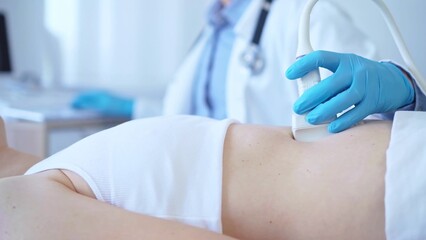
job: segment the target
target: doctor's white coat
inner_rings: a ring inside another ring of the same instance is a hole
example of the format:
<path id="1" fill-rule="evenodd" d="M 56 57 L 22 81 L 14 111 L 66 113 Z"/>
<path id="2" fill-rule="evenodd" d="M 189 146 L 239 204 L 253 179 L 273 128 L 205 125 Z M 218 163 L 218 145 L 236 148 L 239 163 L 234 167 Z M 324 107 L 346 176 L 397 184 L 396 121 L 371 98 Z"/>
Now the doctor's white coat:
<path id="1" fill-rule="evenodd" d="M 285 71 L 295 60 L 296 54 L 299 17 L 306 2 L 305 0 L 275 0 L 273 4 L 265 25 L 260 45 L 266 62 L 263 72 L 258 75 L 252 75 L 249 69 L 241 64 L 241 55 L 249 45 L 255 28 L 263 0 L 251 0 L 250 4 L 235 27 L 236 38 L 231 54 L 226 83 L 227 117 L 246 123 L 266 124 L 275 125 L 291 125 L 292 105 L 298 96 L 296 82 L 286 79 Z M 349 16 L 336 6 L 329 2 L 323 0 L 318 2 L 314 8 L 311 17 L 311 40 L 314 50 L 324 50 L 355 53 L 368 58 L 375 58 L 375 47 L 358 28 L 354 26 Z M 211 28 L 207 27 L 181 66 L 176 76 L 167 89 L 163 104 L 163 115 L 184 114 L 191 114 L 192 89 L 202 51 L 213 32 Z M 137 103 L 135 113 L 143 112 L 144 103 Z"/>

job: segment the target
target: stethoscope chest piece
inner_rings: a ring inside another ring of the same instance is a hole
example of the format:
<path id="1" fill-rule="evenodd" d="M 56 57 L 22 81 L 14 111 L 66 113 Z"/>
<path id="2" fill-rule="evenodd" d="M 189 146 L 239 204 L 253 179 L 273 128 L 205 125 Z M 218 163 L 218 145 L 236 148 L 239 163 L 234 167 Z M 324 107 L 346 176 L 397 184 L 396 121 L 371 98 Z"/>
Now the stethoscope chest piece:
<path id="1" fill-rule="evenodd" d="M 241 61 L 244 66 L 251 71 L 251 74 L 256 75 L 260 74 L 263 70 L 265 66 L 265 57 L 264 57 L 260 46 L 260 42 L 265 23 L 271 7 L 272 0 L 264 0 L 262 6 L 262 7 L 253 37 L 247 49 L 242 53 L 241 57 Z"/>
<path id="2" fill-rule="evenodd" d="M 253 75 L 257 75 L 261 73 L 263 70 L 265 66 L 265 60 L 262 52 L 259 45 L 254 44 L 250 44 L 250 46 L 245 50 L 241 56 L 241 61 L 244 66 L 249 69 Z"/>

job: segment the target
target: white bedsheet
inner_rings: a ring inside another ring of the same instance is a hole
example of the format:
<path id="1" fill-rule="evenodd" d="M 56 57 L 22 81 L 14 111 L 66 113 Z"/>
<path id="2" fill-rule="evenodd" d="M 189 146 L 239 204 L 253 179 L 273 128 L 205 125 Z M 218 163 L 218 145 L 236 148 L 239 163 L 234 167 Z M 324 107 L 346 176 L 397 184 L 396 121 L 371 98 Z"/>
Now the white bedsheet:
<path id="1" fill-rule="evenodd" d="M 387 154 L 386 191 L 385 197 L 386 215 L 386 234 L 388 240 L 426 240 L 426 112 L 397 112 L 393 125 L 391 139 Z"/>

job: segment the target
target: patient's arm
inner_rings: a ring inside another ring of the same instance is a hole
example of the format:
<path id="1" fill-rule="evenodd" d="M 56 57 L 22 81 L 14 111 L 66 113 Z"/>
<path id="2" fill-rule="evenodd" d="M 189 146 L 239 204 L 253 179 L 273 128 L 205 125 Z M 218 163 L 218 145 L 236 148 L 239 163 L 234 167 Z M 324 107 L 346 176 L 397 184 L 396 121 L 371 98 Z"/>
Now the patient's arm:
<path id="1" fill-rule="evenodd" d="M 24 153 L 18 151 L 8 147 L 6 137 L 5 129 L 3 120 L 0 117 L 0 178 L 6 177 L 10 176 L 21 175 L 34 164 L 40 160 L 38 157 Z"/>
<path id="2" fill-rule="evenodd" d="M 24 176 L 0 179 L 0 239 L 5 240 L 25 239 L 42 240 L 73 239 L 88 240 L 96 239 L 109 240 L 137 240 L 142 239 L 147 240 L 170 239 L 201 239 L 224 240 L 232 238 L 208 231 L 178 223 L 133 213 L 76 193 L 66 177 L 61 176 L 59 170 L 52 170 L 30 176 Z"/>
<path id="3" fill-rule="evenodd" d="M 374 124 L 363 125 L 315 143 L 300 143 L 292 140 L 289 128 L 274 128 L 244 125 L 234 125 L 230 127 L 225 141 L 224 154 L 223 202 L 222 215 L 224 233 L 242 239 L 384 239 L 384 186 L 385 152 L 389 139 L 390 124 L 382 123 Z M 46 239 L 167 239 L 175 238 L 190 239 L 226 239 L 226 237 L 181 224 L 131 213 L 93 199 L 94 195 L 81 178 L 70 172 L 63 173 L 57 169 L 29 176 L 0 179 L 0 239 L 15 239 L 19 238 Z"/>

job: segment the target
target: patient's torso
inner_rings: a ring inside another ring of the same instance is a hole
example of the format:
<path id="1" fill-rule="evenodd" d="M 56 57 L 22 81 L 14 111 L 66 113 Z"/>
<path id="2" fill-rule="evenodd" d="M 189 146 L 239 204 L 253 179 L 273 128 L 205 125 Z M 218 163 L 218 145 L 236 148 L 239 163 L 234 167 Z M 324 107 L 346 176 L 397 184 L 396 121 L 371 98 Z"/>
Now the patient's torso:
<path id="1" fill-rule="evenodd" d="M 225 144 L 223 206 L 223 218 L 224 232 L 245 239 L 297 239 L 296 236 L 305 239 L 384 239 L 384 191 L 385 153 L 388 145 L 391 126 L 390 122 L 369 122 L 359 126 L 313 143 L 296 142 L 292 139 L 291 128 L 286 128 L 234 125 L 229 128 Z M 264 232 L 258 230 L 264 228 Z"/>
<path id="2" fill-rule="evenodd" d="M 224 232 L 244 239 L 293 239 L 297 236 L 307 239 L 349 239 L 347 234 L 357 239 L 381 239 L 384 232 L 383 193 L 385 161 L 385 152 L 389 139 L 390 123 L 371 123 L 360 126 L 314 143 L 302 143 L 293 141 L 290 128 L 284 128 L 234 124 L 228 128 L 231 121 L 216 122 L 209 119 L 185 118 L 178 121 L 184 125 L 166 124 L 159 128 L 145 128 L 144 133 L 132 139 L 138 143 L 123 142 L 126 137 L 135 135 L 135 130 L 127 127 L 117 132 L 123 138 L 105 138 L 100 135 L 96 138 L 92 138 L 87 146 L 98 146 L 95 153 L 89 148 L 77 146 L 58 155 L 56 160 L 61 159 L 79 164 L 67 168 L 52 160 L 52 165 L 33 169 L 33 172 L 54 168 L 63 168 L 78 172 L 80 167 L 85 169 L 81 173 L 110 173 L 110 177 L 102 178 L 98 181 L 91 176 L 84 179 L 94 188 L 105 180 L 111 188 L 106 191 L 116 191 L 118 186 L 128 187 L 127 179 L 130 175 L 139 176 L 152 187 L 156 183 L 161 183 L 161 187 L 150 192 L 162 191 L 171 193 L 165 198 L 154 199 L 150 206 L 144 197 L 128 197 L 133 201 L 143 201 L 147 207 L 137 212 L 151 215 L 152 211 L 163 210 L 172 217 L 174 212 L 160 206 L 187 206 L 191 216 L 206 216 L 207 211 L 212 216 L 192 224 L 216 231 L 220 228 L 220 215 L 216 215 L 221 206 Z M 151 161 L 150 165 L 144 162 L 140 167 L 149 166 L 161 170 L 169 181 L 155 175 L 158 171 L 154 169 L 144 169 L 138 170 L 126 161 L 131 158 L 131 164 L 137 164 L 134 153 L 142 150 L 165 157 L 165 161 L 158 164 L 159 158 L 146 158 L 146 153 L 138 156 L 141 161 Z M 164 151 L 158 148 L 166 137 L 171 151 Z M 111 174 L 119 165 L 127 167 L 122 174 Z M 220 188 L 222 155 L 223 153 L 223 176 L 222 193 Z M 137 188 L 144 192 L 146 187 L 129 188 L 130 194 L 135 194 Z M 123 184 L 110 184 L 117 177 L 122 177 Z M 181 194 L 184 184 L 188 193 L 193 193 L 196 188 L 197 194 Z M 176 202 L 175 192 L 185 197 Z M 204 211 L 194 211 L 195 202 Z M 99 191 L 96 198 L 106 200 Z M 120 148 L 121 151 L 110 151 L 113 147 Z M 156 142 L 145 137 L 155 136 Z M 174 156 L 181 156 L 177 163 Z M 195 196 L 190 202 L 188 196 Z M 168 130 L 161 129 L 166 125 Z M 221 192 L 223 203 L 220 202 Z M 83 162 L 89 161 L 89 165 Z"/>
<path id="3" fill-rule="evenodd" d="M 47 170 L 58 169 L 63 169 L 75 186 L 75 191 L 130 211 L 160 218 L 173 220 L 218 232 L 221 231 L 222 157 L 225 135 L 229 125 L 235 121 L 229 120 L 219 121 L 201 117 L 181 116 L 164 117 L 141 119 L 132 121 L 102 132 L 92 135 L 32 167 L 26 174 L 32 174 Z"/>

